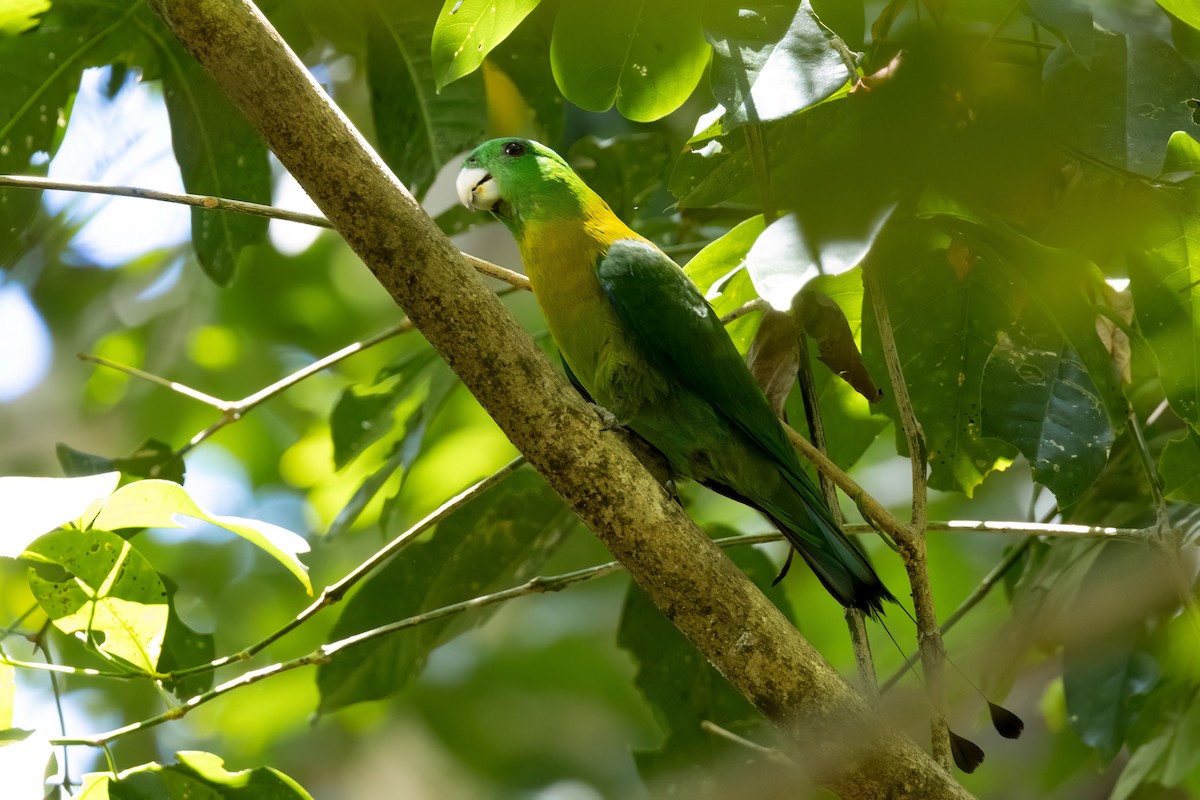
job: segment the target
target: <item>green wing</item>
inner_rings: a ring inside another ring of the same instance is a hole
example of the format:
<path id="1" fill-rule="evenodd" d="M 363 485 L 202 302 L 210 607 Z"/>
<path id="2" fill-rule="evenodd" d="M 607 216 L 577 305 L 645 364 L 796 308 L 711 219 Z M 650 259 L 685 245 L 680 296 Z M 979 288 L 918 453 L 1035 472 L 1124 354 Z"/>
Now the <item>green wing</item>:
<path id="1" fill-rule="evenodd" d="M 596 277 L 624 328 L 633 334 L 637 343 L 660 371 L 685 385 L 702 397 L 722 416 L 806 484 L 818 509 L 824 507 L 800 465 L 779 421 L 711 306 L 681 269 L 656 247 L 639 241 L 626 239 L 615 242 L 599 260 Z"/>

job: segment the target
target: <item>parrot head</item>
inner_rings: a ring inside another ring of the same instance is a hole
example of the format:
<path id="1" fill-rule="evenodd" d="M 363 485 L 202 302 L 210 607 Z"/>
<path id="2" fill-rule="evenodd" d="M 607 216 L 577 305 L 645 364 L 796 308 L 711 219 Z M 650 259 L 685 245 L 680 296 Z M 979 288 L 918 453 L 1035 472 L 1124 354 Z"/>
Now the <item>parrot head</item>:
<path id="1" fill-rule="evenodd" d="M 583 184 L 563 158 L 546 146 L 530 140 L 515 138 L 492 139 L 474 150 L 465 161 L 456 181 L 457 194 L 461 202 L 470 209 L 489 211 L 515 230 L 520 228 L 523 221 L 531 217 L 576 213 L 582 200 Z"/>

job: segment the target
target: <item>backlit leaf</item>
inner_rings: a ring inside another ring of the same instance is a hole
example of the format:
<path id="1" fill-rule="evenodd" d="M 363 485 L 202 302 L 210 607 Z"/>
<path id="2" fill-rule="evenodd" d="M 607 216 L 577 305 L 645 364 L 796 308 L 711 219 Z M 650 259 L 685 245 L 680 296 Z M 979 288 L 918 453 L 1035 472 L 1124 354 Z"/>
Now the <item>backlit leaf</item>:
<path id="1" fill-rule="evenodd" d="M 95 504 L 107 497 L 116 489 L 121 475 L 117 471 L 104 474 L 75 478 L 0 477 L 0 508 L 5 509 L 5 519 L 0 538 L 0 556 L 17 557 L 34 538 L 81 517 Z"/>
<path id="2" fill-rule="evenodd" d="M 438 89 L 477 69 L 492 49 L 505 39 L 538 4 L 541 0 L 446 0 L 433 28 L 432 63 Z"/>

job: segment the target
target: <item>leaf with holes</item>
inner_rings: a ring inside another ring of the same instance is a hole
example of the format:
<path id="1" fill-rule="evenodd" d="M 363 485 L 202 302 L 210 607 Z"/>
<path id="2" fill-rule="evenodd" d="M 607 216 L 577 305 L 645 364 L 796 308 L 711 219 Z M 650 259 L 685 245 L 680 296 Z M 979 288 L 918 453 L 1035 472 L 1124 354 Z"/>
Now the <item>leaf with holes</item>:
<path id="1" fill-rule="evenodd" d="M 145 673 L 156 672 L 169 612 L 165 588 L 151 564 L 126 540 L 110 532 L 97 530 L 84 531 L 60 530 L 42 536 L 29 545 L 21 557 L 33 564 L 28 571 L 29 587 L 40 606 L 56 627 L 68 634 L 78 634 L 88 645 Z"/>
<path id="2" fill-rule="evenodd" d="M 615 104 L 621 115 L 638 122 L 653 122 L 678 108 L 694 90 L 709 60 L 710 48 L 703 35 L 700 15 L 691 0 L 609 0 L 602 9 L 590 0 L 562 0 L 556 20 L 551 45 L 551 63 L 559 89 L 568 100 L 589 111 L 605 112 Z"/>
<path id="3" fill-rule="evenodd" d="M 433 28 L 432 63 L 438 92 L 448 84 L 476 70 L 487 55 L 511 33 L 538 4 L 541 0 L 446 0 Z"/>

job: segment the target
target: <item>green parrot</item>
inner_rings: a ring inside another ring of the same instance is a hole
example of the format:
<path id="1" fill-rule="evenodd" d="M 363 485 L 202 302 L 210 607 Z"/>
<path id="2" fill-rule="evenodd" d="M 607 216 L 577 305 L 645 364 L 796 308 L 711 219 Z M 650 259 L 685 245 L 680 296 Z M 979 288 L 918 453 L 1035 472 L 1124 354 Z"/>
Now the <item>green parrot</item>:
<path id="1" fill-rule="evenodd" d="M 782 426 L 711 306 L 679 266 L 653 244 L 627 227 L 554 151 L 534 141 L 511 138 L 486 141 L 467 158 L 455 184 L 460 199 L 468 208 L 489 211 L 507 226 L 517 241 L 535 295 L 574 385 L 662 453 L 676 475 L 688 478 L 762 512 L 778 527 L 840 604 L 877 616 L 884 600 L 895 601 L 862 553 L 846 539 L 817 489 L 804 472 Z"/>

